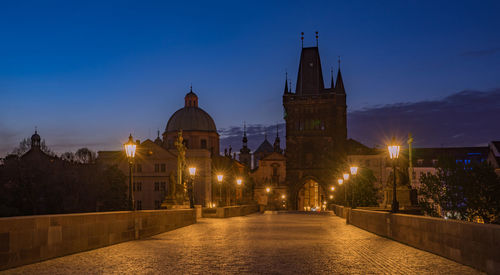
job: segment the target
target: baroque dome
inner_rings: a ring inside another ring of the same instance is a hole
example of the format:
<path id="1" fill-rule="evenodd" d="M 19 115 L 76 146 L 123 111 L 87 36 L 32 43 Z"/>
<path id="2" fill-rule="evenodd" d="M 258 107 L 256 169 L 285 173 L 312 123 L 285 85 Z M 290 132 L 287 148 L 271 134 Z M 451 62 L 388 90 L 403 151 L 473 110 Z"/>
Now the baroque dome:
<path id="1" fill-rule="evenodd" d="M 166 132 L 176 132 L 182 129 L 184 131 L 198 131 L 217 132 L 216 126 L 214 121 L 210 115 L 202 109 L 198 107 L 198 98 L 196 94 L 191 90 L 185 97 L 185 106 L 174 113 L 170 118 L 167 124 L 166 128 Z"/>

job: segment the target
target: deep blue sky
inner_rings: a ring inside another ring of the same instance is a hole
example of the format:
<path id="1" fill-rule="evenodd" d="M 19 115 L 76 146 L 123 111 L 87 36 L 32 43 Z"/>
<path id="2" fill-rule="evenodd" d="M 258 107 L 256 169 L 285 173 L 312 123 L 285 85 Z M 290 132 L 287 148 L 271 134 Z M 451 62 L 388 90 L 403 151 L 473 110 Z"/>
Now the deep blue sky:
<path id="1" fill-rule="evenodd" d="M 320 50 L 325 78 L 329 80 L 330 66 L 337 66 L 337 56 L 342 55 L 342 69 L 348 97 L 349 112 L 391 103 L 437 100 L 463 90 L 489 91 L 500 86 L 500 1 L 323 1 L 313 4 L 309 1 L 229 1 L 225 2 L 161 1 L 3 1 L 0 5 L 0 157 L 10 150 L 23 138 L 31 135 L 36 125 L 48 145 L 58 153 L 86 146 L 94 150 L 119 148 L 130 132 L 139 139 L 154 138 L 157 128 L 163 131 L 170 115 L 183 105 L 183 97 L 191 85 L 200 98 L 200 106 L 213 116 L 218 128 L 240 125 L 245 121 L 251 124 L 270 124 L 283 121 L 281 99 L 286 69 L 295 84 L 300 50 L 300 32 L 305 31 L 305 46 L 314 45 L 314 32 L 319 30 Z"/>

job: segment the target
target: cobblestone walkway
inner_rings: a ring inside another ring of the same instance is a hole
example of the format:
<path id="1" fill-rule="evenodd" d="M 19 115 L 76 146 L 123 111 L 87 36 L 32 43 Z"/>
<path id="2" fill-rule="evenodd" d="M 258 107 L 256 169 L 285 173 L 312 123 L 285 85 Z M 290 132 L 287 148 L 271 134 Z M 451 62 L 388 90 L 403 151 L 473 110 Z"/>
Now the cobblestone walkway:
<path id="1" fill-rule="evenodd" d="M 350 225 L 346 225 L 344 220 L 337 217 L 300 214 L 290 214 L 268 215 L 255 214 L 250 216 L 225 219 L 202 219 L 197 224 L 158 235 L 148 239 L 123 243 L 91 251 L 76 254 L 4 271 L 5 274 L 124 274 L 207 274 L 211 273 L 232 274 L 238 273 L 265 274 L 478 274 L 476 270 L 438 256 L 383 238 Z"/>

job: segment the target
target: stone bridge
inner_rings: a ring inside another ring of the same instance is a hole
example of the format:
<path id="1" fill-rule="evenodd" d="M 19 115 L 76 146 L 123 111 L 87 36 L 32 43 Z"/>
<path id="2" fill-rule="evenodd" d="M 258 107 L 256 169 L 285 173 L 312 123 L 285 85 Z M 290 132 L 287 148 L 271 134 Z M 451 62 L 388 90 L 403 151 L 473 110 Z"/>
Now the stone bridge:
<path id="1" fill-rule="evenodd" d="M 211 273 L 236 274 L 240 273 L 259 274 L 429 274 L 473 274 L 481 273 L 477 270 L 431 253 L 420 250 L 374 234 L 346 223 L 343 218 L 335 216 L 284 213 L 282 214 L 254 214 L 247 216 L 222 219 L 199 219 L 197 223 L 143 239 L 121 243 L 85 252 L 78 253 L 16 268 L 4 270 L 3 274 L 107 274 L 111 273 L 124 274 L 207 274 Z"/>

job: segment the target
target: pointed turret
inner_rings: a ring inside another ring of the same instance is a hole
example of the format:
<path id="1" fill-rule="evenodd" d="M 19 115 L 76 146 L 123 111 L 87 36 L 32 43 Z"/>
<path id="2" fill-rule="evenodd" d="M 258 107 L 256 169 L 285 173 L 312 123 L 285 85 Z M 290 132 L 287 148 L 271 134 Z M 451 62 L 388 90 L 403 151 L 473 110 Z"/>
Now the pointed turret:
<path id="1" fill-rule="evenodd" d="M 345 93 L 344 85 L 343 82 L 340 67 L 339 68 L 337 76 L 335 89 L 337 93 Z"/>
<path id="2" fill-rule="evenodd" d="M 160 130 L 158 130 L 157 133 L 157 137 L 154 141 L 154 143 L 160 146 L 161 146 L 163 142 L 162 141 L 160 137 Z"/>
<path id="3" fill-rule="evenodd" d="M 333 71 L 333 67 L 331 70 L 331 87 L 330 85 L 331 89 L 334 89 L 335 88 L 334 84 Z"/>
<path id="4" fill-rule="evenodd" d="M 287 71 L 286 73 L 286 77 L 285 81 L 284 94 L 285 94 L 289 93 L 288 84 Z"/>
<path id="5" fill-rule="evenodd" d="M 273 146 L 274 152 L 276 152 L 281 153 L 282 151 L 280 147 L 279 129 L 279 126 L 277 123 L 276 128 L 276 136 Z"/>

